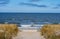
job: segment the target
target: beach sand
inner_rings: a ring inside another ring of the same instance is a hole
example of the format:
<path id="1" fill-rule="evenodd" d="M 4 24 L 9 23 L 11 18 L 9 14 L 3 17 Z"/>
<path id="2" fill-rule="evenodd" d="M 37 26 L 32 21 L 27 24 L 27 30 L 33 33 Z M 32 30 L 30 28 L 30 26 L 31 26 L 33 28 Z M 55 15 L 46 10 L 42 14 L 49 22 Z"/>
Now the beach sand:
<path id="1" fill-rule="evenodd" d="M 17 36 L 12 39 L 44 39 L 43 36 L 41 36 L 39 32 L 19 32 Z"/>

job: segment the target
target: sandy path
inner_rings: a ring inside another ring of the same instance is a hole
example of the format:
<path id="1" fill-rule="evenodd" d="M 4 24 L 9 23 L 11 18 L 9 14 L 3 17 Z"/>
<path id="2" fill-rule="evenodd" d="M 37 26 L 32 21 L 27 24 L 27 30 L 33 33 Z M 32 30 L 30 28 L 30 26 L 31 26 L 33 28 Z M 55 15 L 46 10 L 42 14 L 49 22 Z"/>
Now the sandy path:
<path id="1" fill-rule="evenodd" d="M 39 32 L 18 32 L 20 33 L 17 35 L 18 36 L 13 39 L 44 39 L 43 36 L 41 36 Z"/>

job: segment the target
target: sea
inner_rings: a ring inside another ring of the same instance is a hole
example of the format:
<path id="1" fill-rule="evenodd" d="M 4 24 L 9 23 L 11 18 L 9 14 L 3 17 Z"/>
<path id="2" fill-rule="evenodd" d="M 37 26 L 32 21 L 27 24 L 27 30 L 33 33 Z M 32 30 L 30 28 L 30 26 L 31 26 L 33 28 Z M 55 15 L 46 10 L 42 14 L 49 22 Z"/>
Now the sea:
<path id="1" fill-rule="evenodd" d="M 8 22 L 15 23 L 29 23 L 30 21 L 35 22 L 42 22 L 55 23 L 60 23 L 60 13 L 0 13 L 0 23 Z M 22 21 L 26 20 L 25 21 L 25 22 Z"/>

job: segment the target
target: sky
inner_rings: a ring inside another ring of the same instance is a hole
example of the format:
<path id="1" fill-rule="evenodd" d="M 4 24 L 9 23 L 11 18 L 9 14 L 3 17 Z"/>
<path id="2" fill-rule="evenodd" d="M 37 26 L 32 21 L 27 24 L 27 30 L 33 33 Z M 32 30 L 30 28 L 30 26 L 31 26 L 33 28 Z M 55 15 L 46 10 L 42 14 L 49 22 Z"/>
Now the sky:
<path id="1" fill-rule="evenodd" d="M 0 0 L 0 12 L 18 12 L 31 13 L 60 13 L 60 0 Z"/>

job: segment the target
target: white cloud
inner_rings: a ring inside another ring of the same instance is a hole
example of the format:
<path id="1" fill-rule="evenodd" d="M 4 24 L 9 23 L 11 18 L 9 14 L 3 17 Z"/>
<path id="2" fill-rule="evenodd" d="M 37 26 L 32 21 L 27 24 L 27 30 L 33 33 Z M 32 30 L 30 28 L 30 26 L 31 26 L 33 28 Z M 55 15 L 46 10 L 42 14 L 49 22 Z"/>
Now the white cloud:
<path id="1" fill-rule="evenodd" d="M 50 6 L 52 6 L 49 1 L 49 3 L 46 0 L 41 2 L 30 2 L 30 3 L 38 4 L 39 5 L 40 4 L 40 5 L 48 5 L 49 7 L 46 8 L 34 7 L 33 6 L 22 6 L 22 5 L 19 5 L 19 3 L 24 2 L 28 3 L 28 0 L 10 0 L 10 3 L 5 6 L 0 7 L 0 12 L 43 12 L 44 13 L 44 12 L 49 12 L 50 13 L 50 12 L 53 13 L 53 12 L 56 12 L 57 13 L 57 12 L 60 12 L 60 8 L 57 9 L 52 9 Z M 54 5 L 53 6 L 54 6 Z"/>

